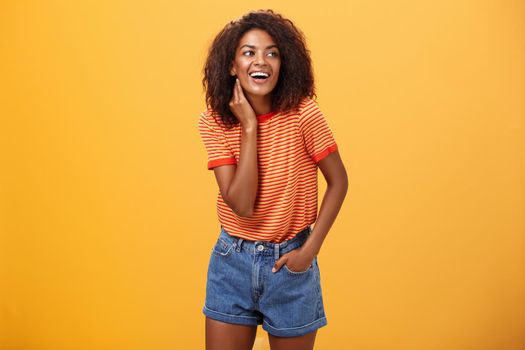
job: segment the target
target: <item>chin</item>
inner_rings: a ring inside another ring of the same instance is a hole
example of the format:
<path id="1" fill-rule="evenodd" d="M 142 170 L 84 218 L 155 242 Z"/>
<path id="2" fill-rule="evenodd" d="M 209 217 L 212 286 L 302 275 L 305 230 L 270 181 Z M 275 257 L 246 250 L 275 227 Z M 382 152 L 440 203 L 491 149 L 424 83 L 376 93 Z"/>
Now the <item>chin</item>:
<path id="1" fill-rule="evenodd" d="M 262 89 L 252 89 L 251 85 L 248 89 L 244 88 L 245 92 L 246 93 L 252 95 L 252 96 L 263 97 L 273 92 L 275 87 L 274 86 Z"/>
<path id="2" fill-rule="evenodd" d="M 271 93 L 275 88 L 276 84 L 269 86 L 254 87 L 252 83 L 249 81 L 244 81 L 246 82 L 241 81 L 241 85 L 246 95 L 246 93 L 254 96 L 262 97 L 267 95 Z"/>
<path id="3" fill-rule="evenodd" d="M 267 89 L 269 90 L 259 91 L 253 91 L 247 90 L 246 93 L 251 95 L 254 96 L 263 97 L 269 94 L 274 90 L 272 89 Z"/>

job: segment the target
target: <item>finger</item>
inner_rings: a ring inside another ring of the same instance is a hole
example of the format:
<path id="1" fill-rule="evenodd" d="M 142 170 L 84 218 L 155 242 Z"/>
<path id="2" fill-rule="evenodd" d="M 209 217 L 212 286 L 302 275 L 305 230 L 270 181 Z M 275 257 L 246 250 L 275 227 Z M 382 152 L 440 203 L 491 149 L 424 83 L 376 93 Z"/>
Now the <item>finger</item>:
<path id="1" fill-rule="evenodd" d="M 241 102 L 242 95 L 242 91 L 241 82 L 240 83 L 239 78 L 237 78 L 237 81 L 235 87 L 237 91 L 237 102 Z"/>
<path id="2" fill-rule="evenodd" d="M 240 82 L 239 80 L 238 87 L 238 92 L 239 98 L 240 100 L 244 99 L 244 95 L 242 87 L 240 83 Z"/>
<path id="3" fill-rule="evenodd" d="M 276 261 L 272 269 L 272 272 L 276 272 L 285 264 L 287 259 L 283 257 L 282 257 Z"/>
<path id="4" fill-rule="evenodd" d="M 242 87 L 239 79 L 237 77 L 237 101 L 238 103 L 242 102 L 243 93 L 242 91 Z"/>
<path id="5" fill-rule="evenodd" d="M 237 78 L 234 84 L 233 91 L 233 95 L 232 102 L 234 103 L 238 103 L 238 95 L 237 88 L 238 80 Z"/>

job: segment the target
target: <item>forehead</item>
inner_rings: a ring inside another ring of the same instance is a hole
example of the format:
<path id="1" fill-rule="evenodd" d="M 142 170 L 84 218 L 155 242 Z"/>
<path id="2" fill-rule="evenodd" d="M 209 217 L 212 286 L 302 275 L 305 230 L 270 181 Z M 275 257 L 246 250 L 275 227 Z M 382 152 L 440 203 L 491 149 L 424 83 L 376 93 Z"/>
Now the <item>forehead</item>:
<path id="1" fill-rule="evenodd" d="M 243 35 L 239 41 L 238 48 L 242 47 L 244 45 L 250 45 L 254 46 L 258 48 L 265 48 L 270 45 L 275 45 L 275 42 L 271 36 L 265 31 L 261 29 L 256 28 L 248 31 Z"/>

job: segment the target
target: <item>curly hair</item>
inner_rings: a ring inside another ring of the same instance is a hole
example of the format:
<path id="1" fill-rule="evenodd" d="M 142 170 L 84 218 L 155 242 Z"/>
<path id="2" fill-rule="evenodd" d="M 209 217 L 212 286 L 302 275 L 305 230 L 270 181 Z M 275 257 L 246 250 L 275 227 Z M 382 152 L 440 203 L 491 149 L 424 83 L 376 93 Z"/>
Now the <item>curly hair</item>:
<path id="1" fill-rule="evenodd" d="M 272 111 L 288 112 L 296 109 L 301 101 L 307 97 L 316 99 L 313 71 L 310 54 L 305 42 L 304 34 L 288 19 L 270 9 L 249 12 L 241 17 L 228 23 L 217 35 L 210 46 L 203 70 L 202 86 L 206 93 L 206 102 L 207 106 L 218 113 L 226 126 L 232 126 L 240 123 L 229 108 L 229 102 L 232 98 L 235 79 L 229 73 L 231 64 L 235 57 L 235 51 L 242 36 L 248 31 L 255 28 L 265 30 L 277 44 L 281 57 L 281 65 L 278 81 L 273 91 L 272 98 Z"/>

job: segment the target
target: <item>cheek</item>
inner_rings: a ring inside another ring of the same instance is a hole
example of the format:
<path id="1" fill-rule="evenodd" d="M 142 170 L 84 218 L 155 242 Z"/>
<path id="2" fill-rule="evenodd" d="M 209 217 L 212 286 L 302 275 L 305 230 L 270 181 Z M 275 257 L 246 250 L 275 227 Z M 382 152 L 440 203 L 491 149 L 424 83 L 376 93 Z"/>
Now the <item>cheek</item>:
<path id="1" fill-rule="evenodd" d="M 233 66 L 235 69 L 238 75 L 241 74 L 242 74 L 245 64 L 242 62 L 243 61 L 238 59 L 234 61 Z"/>
<path id="2" fill-rule="evenodd" d="M 273 70 L 274 72 L 274 76 L 276 82 L 279 78 L 280 74 L 280 69 L 275 69 Z"/>
<path id="3" fill-rule="evenodd" d="M 280 63 L 278 63 L 273 66 L 273 71 L 277 73 L 281 72 L 280 71 L 281 66 Z"/>
<path id="4" fill-rule="evenodd" d="M 247 60 L 239 59 L 236 64 L 239 69 L 245 69 L 249 66 L 249 62 Z"/>

